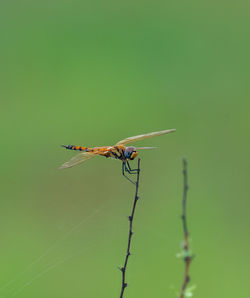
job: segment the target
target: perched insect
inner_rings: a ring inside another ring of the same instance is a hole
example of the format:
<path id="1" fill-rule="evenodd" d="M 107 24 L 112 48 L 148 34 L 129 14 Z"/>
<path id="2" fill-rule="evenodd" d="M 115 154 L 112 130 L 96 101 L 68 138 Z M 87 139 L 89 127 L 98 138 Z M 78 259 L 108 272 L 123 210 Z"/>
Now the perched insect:
<path id="1" fill-rule="evenodd" d="M 126 147 L 126 145 L 133 142 L 150 138 L 161 135 L 170 133 L 175 131 L 175 129 L 169 129 L 171 130 L 166 130 L 130 137 L 118 142 L 116 145 L 112 146 L 95 147 L 91 148 L 79 146 L 69 145 L 61 145 L 67 149 L 81 151 L 81 153 L 74 157 L 70 160 L 62 165 L 60 168 L 61 169 L 69 168 L 84 162 L 91 158 L 99 155 L 113 158 L 118 159 L 122 161 L 122 173 L 127 179 L 131 181 L 125 174 L 126 171 L 130 174 L 137 173 L 137 169 L 131 169 L 130 165 L 128 160 L 134 160 L 138 154 L 137 150 L 154 149 L 157 147 Z"/>

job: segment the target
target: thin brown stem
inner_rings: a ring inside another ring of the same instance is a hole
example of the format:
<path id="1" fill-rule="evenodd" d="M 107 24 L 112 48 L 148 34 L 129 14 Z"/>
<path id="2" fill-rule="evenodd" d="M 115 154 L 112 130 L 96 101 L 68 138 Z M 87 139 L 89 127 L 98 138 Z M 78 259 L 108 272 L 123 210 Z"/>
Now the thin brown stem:
<path id="1" fill-rule="evenodd" d="M 124 291 L 127 286 L 126 277 L 126 272 L 128 261 L 129 256 L 131 255 L 130 248 L 131 244 L 131 240 L 133 233 L 133 222 L 135 211 L 136 205 L 139 198 L 138 195 L 139 182 L 140 168 L 140 159 L 138 159 L 138 166 L 137 175 L 137 179 L 135 184 L 136 188 L 133 206 L 132 211 L 130 216 L 128 216 L 129 222 L 129 231 L 127 248 L 126 253 L 125 261 L 123 267 L 120 268 L 120 269 L 122 273 L 122 284 L 121 288 L 120 297 L 121 298 L 123 297 Z"/>
<path id="2" fill-rule="evenodd" d="M 182 208 L 182 216 L 181 216 L 183 224 L 184 238 L 184 259 L 185 265 L 184 278 L 179 298 L 183 298 L 184 297 L 187 286 L 190 280 L 189 272 L 190 264 L 192 260 L 193 256 L 190 255 L 189 246 L 189 234 L 187 224 L 186 210 L 187 194 L 188 189 L 187 170 L 187 163 L 186 159 L 183 159 L 183 171 L 184 187 L 183 191 Z"/>

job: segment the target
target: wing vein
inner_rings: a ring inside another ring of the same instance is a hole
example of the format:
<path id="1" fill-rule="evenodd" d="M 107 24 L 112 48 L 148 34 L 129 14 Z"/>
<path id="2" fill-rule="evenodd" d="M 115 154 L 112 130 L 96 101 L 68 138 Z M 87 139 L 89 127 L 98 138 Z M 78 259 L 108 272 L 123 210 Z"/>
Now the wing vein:
<path id="1" fill-rule="evenodd" d="M 134 142 L 150 138 L 157 136 L 159 136 L 165 134 L 166 134 L 177 131 L 174 129 L 168 129 L 170 130 L 165 130 L 156 132 L 152 132 L 147 134 L 138 135 L 138 136 L 129 137 L 123 140 L 119 141 L 116 145 L 125 145 Z"/>

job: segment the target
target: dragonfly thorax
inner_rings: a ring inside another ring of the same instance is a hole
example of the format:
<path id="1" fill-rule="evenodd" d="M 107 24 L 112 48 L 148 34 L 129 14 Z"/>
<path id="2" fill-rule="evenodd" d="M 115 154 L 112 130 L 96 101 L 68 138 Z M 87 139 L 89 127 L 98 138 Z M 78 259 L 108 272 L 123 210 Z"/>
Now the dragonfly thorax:
<path id="1" fill-rule="evenodd" d="M 124 151 L 124 157 L 127 159 L 133 160 L 138 154 L 138 152 L 137 152 L 135 147 L 126 147 Z"/>

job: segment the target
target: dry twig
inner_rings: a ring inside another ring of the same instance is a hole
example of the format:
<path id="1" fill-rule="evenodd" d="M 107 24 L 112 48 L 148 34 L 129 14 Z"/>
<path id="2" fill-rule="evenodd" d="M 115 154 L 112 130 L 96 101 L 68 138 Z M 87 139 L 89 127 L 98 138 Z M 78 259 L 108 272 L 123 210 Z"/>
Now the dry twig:
<path id="1" fill-rule="evenodd" d="M 187 193 L 188 189 L 187 172 L 187 163 L 186 159 L 183 159 L 183 172 L 184 186 L 182 204 L 182 215 L 181 217 L 183 222 L 184 240 L 184 246 L 183 244 L 184 252 L 184 258 L 185 265 L 184 278 L 179 298 L 181 298 L 185 297 L 185 292 L 187 288 L 187 286 L 190 280 L 189 272 L 190 264 L 192 260 L 193 256 L 190 254 L 189 245 L 189 234 L 187 226 L 186 211 Z"/>
<path id="2" fill-rule="evenodd" d="M 132 231 L 133 226 L 133 222 L 136 205 L 139 198 L 138 195 L 139 182 L 140 168 L 140 159 L 138 159 L 138 160 L 137 179 L 135 184 L 136 188 L 134 201 L 132 211 L 130 216 L 128 216 L 129 222 L 129 229 L 128 242 L 125 260 L 123 267 L 120 268 L 120 269 L 122 273 L 122 285 L 121 289 L 120 298 L 122 298 L 124 293 L 125 288 L 127 287 L 126 276 L 126 271 L 127 267 L 128 259 L 131 254 L 130 249 L 131 244 L 131 240 L 133 233 L 133 229 Z"/>

